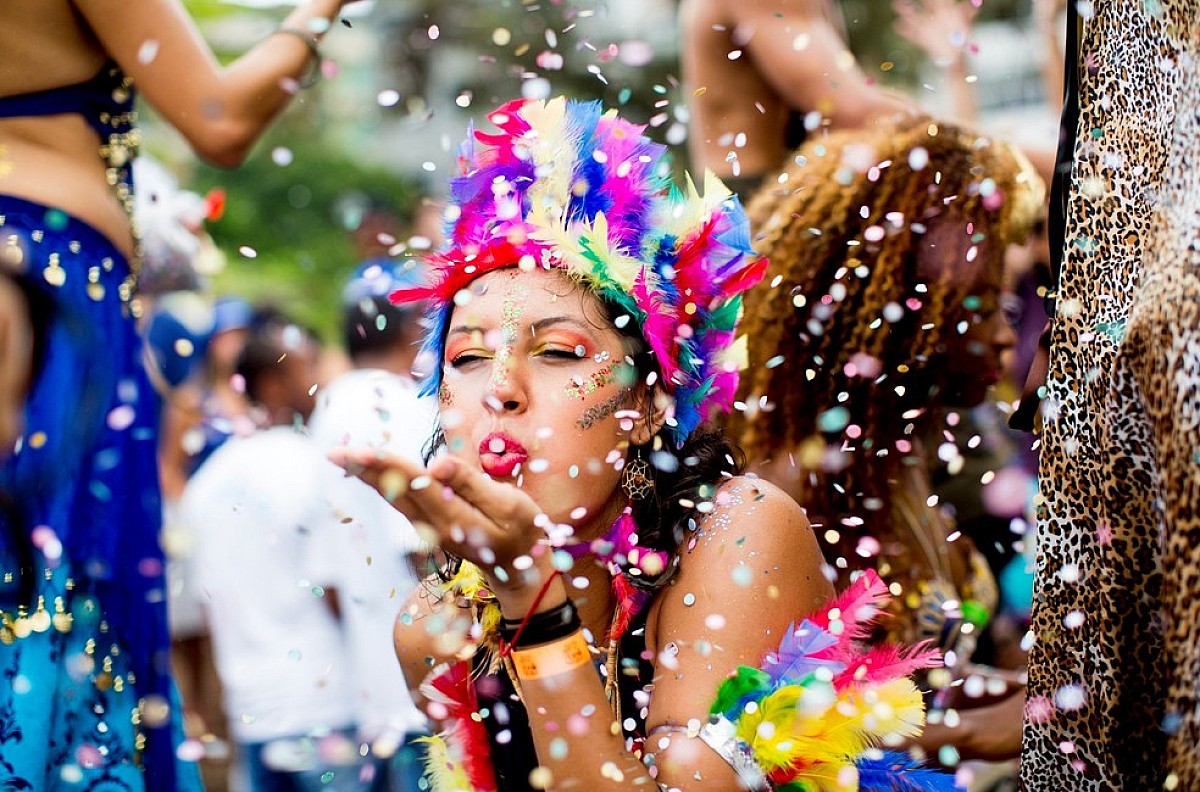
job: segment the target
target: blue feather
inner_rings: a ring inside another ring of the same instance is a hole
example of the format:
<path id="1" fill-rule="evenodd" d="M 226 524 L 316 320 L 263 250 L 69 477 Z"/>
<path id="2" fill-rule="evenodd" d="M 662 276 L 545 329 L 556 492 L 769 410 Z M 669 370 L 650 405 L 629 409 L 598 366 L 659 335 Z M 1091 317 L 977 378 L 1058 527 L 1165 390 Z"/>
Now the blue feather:
<path id="1" fill-rule="evenodd" d="M 955 783 L 955 777 L 949 773 L 924 766 L 905 753 L 892 751 L 880 753 L 870 751 L 857 761 L 860 792 L 956 792 L 964 789 Z"/>

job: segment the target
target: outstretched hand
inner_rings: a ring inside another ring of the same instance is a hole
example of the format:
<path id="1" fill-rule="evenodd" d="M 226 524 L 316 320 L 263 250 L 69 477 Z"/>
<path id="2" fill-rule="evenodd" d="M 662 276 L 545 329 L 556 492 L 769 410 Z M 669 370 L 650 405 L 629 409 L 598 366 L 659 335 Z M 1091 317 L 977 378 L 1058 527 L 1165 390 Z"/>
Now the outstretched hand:
<path id="1" fill-rule="evenodd" d="M 442 549 L 480 566 L 499 595 L 506 589 L 515 590 L 536 587 L 549 569 L 548 547 L 538 541 L 545 538 L 549 519 L 527 493 L 510 484 L 497 482 L 451 455 L 436 458 L 427 468 L 396 454 L 369 448 L 354 449 L 342 447 L 331 451 L 328 458 L 374 488 L 419 528 L 433 531 Z"/>
<path id="2" fill-rule="evenodd" d="M 894 27 L 898 34 L 924 51 L 933 63 L 940 68 L 946 68 L 962 56 L 968 46 L 971 27 L 981 4 L 980 0 L 894 0 L 893 7 L 897 17 Z"/>

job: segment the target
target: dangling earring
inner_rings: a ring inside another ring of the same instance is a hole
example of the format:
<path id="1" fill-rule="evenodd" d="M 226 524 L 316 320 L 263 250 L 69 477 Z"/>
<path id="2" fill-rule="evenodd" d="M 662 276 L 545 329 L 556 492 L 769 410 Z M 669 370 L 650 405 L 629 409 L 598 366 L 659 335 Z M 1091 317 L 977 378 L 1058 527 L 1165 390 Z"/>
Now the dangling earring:
<path id="1" fill-rule="evenodd" d="M 623 491 L 630 500 L 639 500 L 650 494 L 654 488 L 654 483 L 649 465 L 639 454 L 628 460 L 623 469 L 621 479 L 621 487 Z"/>

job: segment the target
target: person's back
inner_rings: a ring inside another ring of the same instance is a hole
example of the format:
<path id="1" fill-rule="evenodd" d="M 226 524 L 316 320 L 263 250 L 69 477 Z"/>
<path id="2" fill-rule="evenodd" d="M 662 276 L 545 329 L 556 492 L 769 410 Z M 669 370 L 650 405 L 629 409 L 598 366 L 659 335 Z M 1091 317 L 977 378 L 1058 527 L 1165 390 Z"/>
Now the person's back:
<path id="1" fill-rule="evenodd" d="M 101 141 L 81 113 L 65 113 L 45 116 L 0 117 L 0 144 L 3 148 L 4 193 L 60 208 L 96 227 L 128 255 L 131 250 L 125 210 L 106 178 L 105 166 L 97 151 Z M 6 4 L 4 24 L 0 26 L 0 50 L 7 55 L 0 64 L 0 97 L 6 98 L 81 85 L 97 76 L 111 60 L 70 0 L 16 0 Z"/>
<path id="2" fill-rule="evenodd" d="M 197 527 L 196 581 L 208 614 L 232 734 L 242 744 L 306 734 L 318 727 L 341 728 L 352 724 L 350 673 L 337 613 L 321 591 L 338 587 L 346 565 L 341 562 L 349 531 L 337 506 L 323 494 L 341 478 L 308 437 L 286 427 L 274 427 L 247 438 L 235 438 L 219 449 L 188 485 L 181 508 L 184 518 Z"/>
<path id="3" fill-rule="evenodd" d="M 860 126 L 872 118 L 902 111 L 906 104 L 899 98 L 870 85 L 847 49 L 838 10 L 827 0 L 684 0 L 680 12 L 684 80 L 688 87 L 692 121 L 689 141 L 692 167 L 711 169 L 746 198 L 749 187 L 779 168 L 787 152 L 800 141 L 788 137 L 797 116 L 816 111 L 833 128 Z"/>

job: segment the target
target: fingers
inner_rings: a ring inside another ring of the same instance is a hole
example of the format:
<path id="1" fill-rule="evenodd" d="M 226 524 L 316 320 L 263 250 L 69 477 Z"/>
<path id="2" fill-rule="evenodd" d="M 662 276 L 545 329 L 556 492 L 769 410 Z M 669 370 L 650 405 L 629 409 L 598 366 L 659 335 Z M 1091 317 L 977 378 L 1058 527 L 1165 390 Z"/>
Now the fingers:
<path id="1" fill-rule="evenodd" d="M 533 500 L 524 492 L 510 485 L 498 483 L 479 470 L 468 466 L 452 456 L 446 456 L 434 461 L 430 466 L 430 474 L 436 480 L 452 489 L 454 493 L 480 512 L 489 516 L 500 526 L 505 528 L 531 524 L 536 521 L 540 512 Z"/>
<path id="2" fill-rule="evenodd" d="M 426 524 L 437 534 L 438 542 L 444 549 L 478 563 L 507 566 L 513 559 L 529 553 L 544 532 L 540 527 L 545 520 L 535 502 L 523 491 L 509 484 L 496 482 L 479 470 L 450 455 L 436 459 L 426 468 L 402 457 L 374 449 L 355 449 L 340 447 L 328 453 L 331 460 L 376 489 L 413 522 Z"/>
<path id="3" fill-rule="evenodd" d="M 327 455 L 328 459 L 374 488 L 388 501 L 394 503 L 409 490 L 411 482 L 426 474 L 425 469 L 419 464 L 386 450 L 370 448 L 351 448 L 342 446 L 333 448 Z"/>

